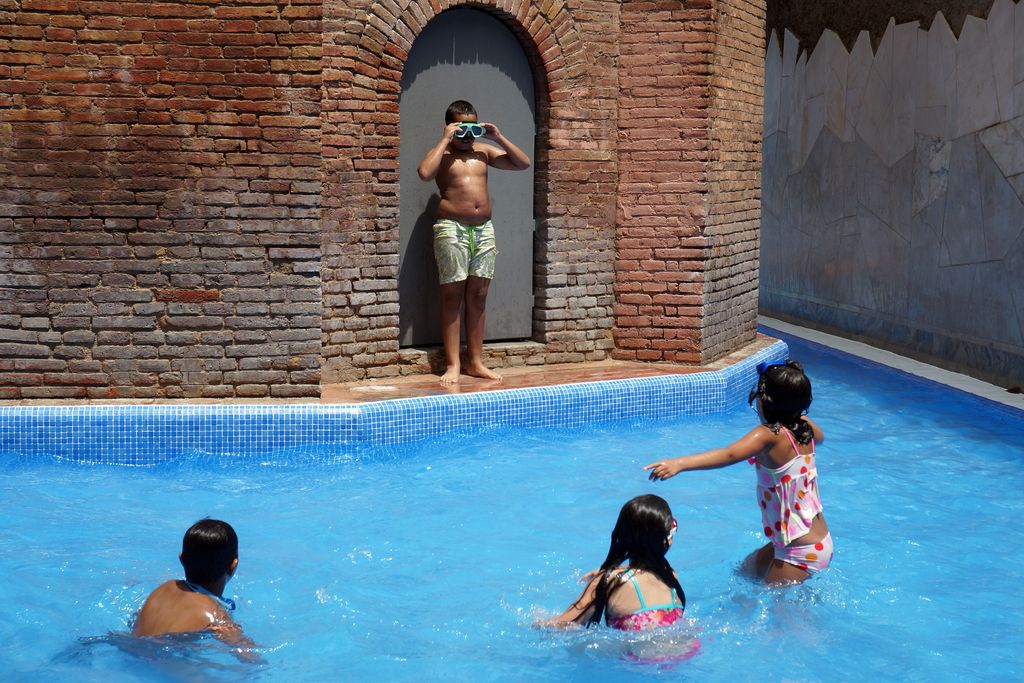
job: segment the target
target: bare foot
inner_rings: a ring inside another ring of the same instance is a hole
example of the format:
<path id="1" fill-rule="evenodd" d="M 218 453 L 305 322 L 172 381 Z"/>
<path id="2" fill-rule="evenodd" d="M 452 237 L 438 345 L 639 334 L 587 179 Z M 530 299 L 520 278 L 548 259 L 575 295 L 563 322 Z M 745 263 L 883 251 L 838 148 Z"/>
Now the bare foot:
<path id="1" fill-rule="evenodd" d="M 482 363 L 476 362 L 478 363 L 471 363 L 466 370 L 466 374 L 476 377 L 502 382 L 502 376 L 487 368 Z"/>
<path id="2" fill-rule="evenodd" d="M 460 369 L 458 365 L 448 367 L 446 371 L 442 376 L 439 383 L 444 386 L 451 386 L 459 383 L 459 379 Z"/>

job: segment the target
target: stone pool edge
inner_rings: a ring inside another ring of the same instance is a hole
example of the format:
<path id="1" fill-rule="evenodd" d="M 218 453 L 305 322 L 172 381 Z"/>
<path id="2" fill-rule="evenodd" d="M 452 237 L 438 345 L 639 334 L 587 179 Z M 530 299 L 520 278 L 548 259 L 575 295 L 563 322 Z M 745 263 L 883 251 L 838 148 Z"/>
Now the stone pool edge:
<path id="1" fill-rule="evenodd" d="M 394 446 L 445 435 L 488 428 L 574 428 L 624 419 L 663 419 L 687 415 L 723 414 L 745 401 L 759 362 L 785 360 L 789 346 L 778 341 L 725 369 L 686 374 L 610 380 L 464 394 L 403 398 L 356 404 L 153 404 L 0 406 L 0 457 L 48 457 L 79 462 L 133 465 L 152 465 L 170 461 L 184 453 L 261 460 L 338 446 L 338 458 L 359 447 Z"/>

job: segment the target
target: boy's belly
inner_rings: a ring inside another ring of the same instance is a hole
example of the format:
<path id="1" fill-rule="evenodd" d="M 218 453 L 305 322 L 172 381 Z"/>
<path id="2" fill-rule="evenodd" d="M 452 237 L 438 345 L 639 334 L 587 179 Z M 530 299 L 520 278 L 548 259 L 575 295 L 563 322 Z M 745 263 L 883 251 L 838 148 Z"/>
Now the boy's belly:
<path id="1" fill-rule="evenodd" d="M 440 219 L 451 219 L 467 225 L 480 225 L 491 218 L 492 211 L 489 199 L 454 201 L 442 198 L 437 208 L 436 217 Z"/>

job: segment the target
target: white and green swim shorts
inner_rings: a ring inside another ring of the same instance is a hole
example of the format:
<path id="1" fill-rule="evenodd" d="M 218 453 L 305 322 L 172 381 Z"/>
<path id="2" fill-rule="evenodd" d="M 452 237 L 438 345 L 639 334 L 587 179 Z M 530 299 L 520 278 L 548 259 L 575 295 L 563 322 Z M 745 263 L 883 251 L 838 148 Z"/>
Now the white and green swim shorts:
<path id="1" fill-rule="evenodd" d="M 469 275 L 493 280 L 497 252 L 493 225 L 490 220 L 478 225 L 469 225 L 450 219 L 437 219 L 433 226 L 435 257 L 439 274 L 440 285 L 465 280 Z"/>

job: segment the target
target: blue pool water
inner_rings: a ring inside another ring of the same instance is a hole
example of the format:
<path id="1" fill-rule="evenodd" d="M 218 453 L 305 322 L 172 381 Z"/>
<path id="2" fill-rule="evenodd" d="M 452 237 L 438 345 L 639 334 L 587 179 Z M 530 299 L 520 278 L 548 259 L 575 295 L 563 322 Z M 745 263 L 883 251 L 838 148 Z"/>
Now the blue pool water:
<path id="1" fill-rule="evenodd" d="M 640 419 L 575 428 L 497 429 L 358 450 L 357 457 L 341 457 L 330 444 L 322 455 L 235 460 L 195 453 L 143 467 L 91 464 L 45 457 L 5 457 L 0 467 L 0 676 L 11 681 L 262 680 L 456 681 L 1009 680 L 1024 677 L 1024 476 L 1024 424 L 1022 413 L 791 338 L 791 356 L 804 362 L 817 396 L 811 411 L 828 437 L 819 451 L 820 486 L 837 551 L 832 568 L 802 586 L 773 591 L 734 574 L 735 565 L 761 542 L 752 471 L 745 463 L 720 471 L 685 474 L 658 485 L 647 481 L 640 467 L 655 458 L 707 449 L 739 437 L 755 424 L 745 405 L 721 415 L 655 421 Z M 601 562 L 618 509 L 629 497 L 652 491 L 668 498 L 681 527 L 669 556 L 688 595 L 687 625 L 638 641 L 603 628 L 566 633 L 531 628 L 534 618 L 562 610 L 577 594 L 576 576 Z M 139 641 L 123 636 L 146 594 L 161 581 L 180 575 L 177 554 L 183 529 L 206 515 L 228 519 L 240 534 L 240 567 L 226 593 L 239 601 L 236 618 L 259 645 L 265 664 L 240 663 L 213 640 Z M 638 661 L 627 652 L 674 653 L 695 637 L 701 642 L 697 656 L 674 664 Z"/>

